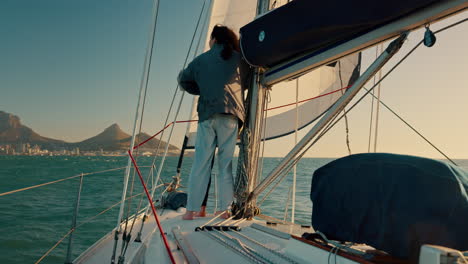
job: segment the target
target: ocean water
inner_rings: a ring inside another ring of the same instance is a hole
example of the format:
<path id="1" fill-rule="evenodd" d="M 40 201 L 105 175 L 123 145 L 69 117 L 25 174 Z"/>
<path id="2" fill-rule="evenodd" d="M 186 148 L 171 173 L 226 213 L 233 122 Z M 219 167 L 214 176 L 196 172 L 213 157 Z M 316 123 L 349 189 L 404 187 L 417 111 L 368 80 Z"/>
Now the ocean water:
<path id="1" fill-rule="evenodd" d="M 0 197 L 0 263 L 34 263 L 60 239 L 67 233 L 70 228 L 79 184 L 79 177 L 53 184 Z M 127 162 L 126 157 L 73 157 L 59 156 L 51 157 L 29 156 L 0 156 L 0 193 L 85 173 L 124 167 Z M 94 218 L 93 217 L 119 202 L 122 194 L 123 169 L 114 171 L 84 176 L 77 224 L 81 225 L 73 234 L 73 259 L 104 235 L 114 228 L 116 224 L 119 205 Z M 296 223 L 310 225 L 312 205 L 309 197 L 312 175 L 315 169 L 333 160 L 324 158 L 305 158 L 297 165 Z M 289 176 L 265 200 L 261 206 L 263 213 L 283 219 L 288 194 L 293 178 Z M 40 263 L 64 263 L 68 242 L 67 238 Z M 162 180 L 168 183 L 174 174 L 178 158 L 169 156 L 162 172 Z M 184 185 L 193 159 L 189 157 L 184 160 L 182 172 L 182 185 Z M 267 173 L 276 165 L 280 158 L 265 158 L 263 173 Z M 133 214 L 143 196 L 132 197 L 129 214 Z M 142 193 L 141 183 L 135 178 L 133 192 L 128 192 L 128 196 Z M 148 157 L 140 157 L 138 163 L 142 166 L 149 166 L 153 159 Z M 214 210 L 214 194 L 212 191 L 208 206 L 208 212 Z M 468 160 L 458 160 L 457 163 L 468 170 Z M 146 178 L 149 174 L 148 168 L 142 168 L 143 174 Z M 129 189 L 133 186 L 130 180 Z"/>

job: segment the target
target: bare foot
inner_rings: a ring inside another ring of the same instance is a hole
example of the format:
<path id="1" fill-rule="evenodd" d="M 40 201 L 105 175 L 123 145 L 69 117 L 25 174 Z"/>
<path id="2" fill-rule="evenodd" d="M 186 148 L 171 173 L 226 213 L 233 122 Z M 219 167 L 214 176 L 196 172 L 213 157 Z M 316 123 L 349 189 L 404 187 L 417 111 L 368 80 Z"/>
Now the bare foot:
<path id="1" fill-rule="evenodd" d="M 194 213 L 194 216 L 197 217 L 205 217 L 206 215 L 206 206 L 202 206 L 200 211 Z"/>
<path id="2" fill-rule="evenodd" d="M 229 211 L 227 210 L 225 211 L 218 211 L 214 214 L 217 215 L 215 216 L 220 215 L 219 218 L 225 219 L 229 219 L 227 218 L 231 217 L 231 215 Z"/>
<path id="3" fill-rule="evenodd" d="M 183 220 L 193 220 L 194 218 L 194 216 L 195 212 L 193 211 L 186 211 L 186 212 L 182 217 Z"/>

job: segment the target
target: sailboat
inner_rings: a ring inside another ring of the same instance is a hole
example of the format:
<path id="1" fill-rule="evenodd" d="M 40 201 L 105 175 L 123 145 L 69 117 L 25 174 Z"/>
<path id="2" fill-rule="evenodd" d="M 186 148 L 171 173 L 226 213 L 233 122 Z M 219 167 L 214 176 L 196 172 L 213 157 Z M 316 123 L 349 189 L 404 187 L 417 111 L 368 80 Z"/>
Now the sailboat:
<path id="1" fill-rule="evenodd" d="M 195 54 L 207 48 L 207 32 L 217 24 L 224 24 L 241 33 L 242 54 L 255 72 L 255 77 L 247 95 L 248 109 L 247 121 L 239 141 L 239 160 L 235 183 L 236 201 L 233 207 L 233 218 L 221 219 L 215 216 L 187 221 L 180 219 L 185 209 L 177 205 L 183 195 L 178 189 L 180 185 L 180 171 L 184 150 L 195 147 L 196 121 L 197 117 L 194 110 L 188 119 L 187 132 L 176 176 L 169 185 L 158 185 L 168 146 L 162 151 L 160 162 L 150 168 L 158 172 L 150 190 L 146 186 L 148 182 L 141 173 L 135 152 L 144 142 L 135 143 L 136 131 L 141 112 L 141 96 L 137 107 L 132 144 L 128 152 L 129 157 L 124 179 L 121 205 L 115 229 L 103 237 L 74 260 L 66 259 L 68 263 L 331 263 L 407 263 L 367 245 L 332 240 L 320 232 L 315 232 L 317 239 L 310 240 L 301 236 L 305 233 L 314 234 L 313 227 L 294 224 L 294 217 L 287 221 L 263 215 L 259 206 L 263 197 L 294 168 L 299 160 L 343 115 L 339 116 L 363 87 L 399 50 L 410 32 L 466 10 L 468 6 L 467 0 L 421 0 L 381 3 L 366 1 L 311 3 L 305 0 L 283 1 L 212 0 L 204 2 L 194 35 L 199 35 L 199 41 L 192 46 Z M 262 143 L 270 139 L 279 138 L 309 128 L 305 136 L 294 145 L 287 154 L 266 177 L 261 179 Z M 130 218 L 123 217 L 129 179 L 133 168 L 145 189 L 149 204 Z M 466 259 L 460 250 L 438 246 L 424 245 L 420 251 L 419 263 L 439 263 L 448 259 L 466 263 Z M 360 67 L 360 51 L 388 40 L 393 41 L 364 72 Z M 182 100 L 181 98 L 171 122 L 168 115 L 164 128 L 152 137 L 169 135 L 169 144 L 174 126 L 179 123 L 178 114 Z M 153 11 L 154 22 L 147 53 L 150 54 L 156 25 L 159 1 L 156 1 Z M 149 60 L 147 55 L 140 93 L 143 97 L 149 73 Z M 436 38 L 429 28 L 425 44 L 432 45 Z M 164 196 L 157 202 L 153 200 L 159 188 L 164 188 Z M 341 10 L 339 15 L 325 16 L 337 11 Z"/>

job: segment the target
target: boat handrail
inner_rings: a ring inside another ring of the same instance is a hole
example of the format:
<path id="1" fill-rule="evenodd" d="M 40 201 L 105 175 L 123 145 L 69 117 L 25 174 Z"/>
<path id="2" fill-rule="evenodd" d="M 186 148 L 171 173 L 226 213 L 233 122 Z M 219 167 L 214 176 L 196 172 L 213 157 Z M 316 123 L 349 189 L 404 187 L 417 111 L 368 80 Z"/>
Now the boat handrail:
<path id="1" fill-rule="evenodd" d="M 38 259 L 35 263 L 36 264 L 40 263 L 45 258 L 59 245 L 63 242 L 63 240 L 72 234 L 75 230 L 84 225 L 92 221 L 99 216 L 107 212 L 121 203 L 123 201 L 119 201 L 95 215 L 91 217 L 86 218 L 85 220 L 75 227 L 74 228 L 70 228 L 67 233 L 60 238 L 51 248 Z M 136 194 L 134 195 L 126 198 L 126 200 L 140 196 L 144 194 L 144 192 L 140 192 L 142 193 Z M 163 186 L 163 184 L 162 184 L 157 187 L 159 187 Z M 137 213 L 134 217 L 136 217 Z M 143 211 L 144 209 L 140 210 Z"/>
<path id="2" fill-rule="evenodd" d="M 27 187 L 17 189 L 1 193 L 0 192 L 0 197 L 24 191 L 41 187 L 56 183 L 57 183 L 69 180 L 83 176 L 97 175 L 97 174 L 114 171 L 122 170 L 126 168 L 127 167 L 118 167 L 120 168 L 116 168 L 99 171 L 94 172 L 82 173 L 72 176 L 52 181 L 39 184 Z M 144 168 L 150 167 L 151 166 L 140 166 Z"/>
<path id="3" fill-rule="evenodd" d="M 87 176 L 96 175 L 108 172 L 117 171 L 125 169 L 127 167 L 119 167 L 105 170 L 83 173 L 76 175 L 60 179 L 39 184 L 9 191 L 2 193 L 0 193 L 0 197 L 28 190 L 34 189 L 45 186 L 57 183 L 66 181 L 77 178 Z M 122 201 L 118 201 L 118 202 L 114 204 L 95 215 L 87 218 L 79 224 L 75 226 L 70 228 L 67 233 L 66 233 L 50 248 L 35 262 L 36 264 L 41 262 L 58 246 L 68 237 L 72 235 L 76 229 L 92 221 L 96 218 L 122 203 Z M 144 191 L 124 199 L 126 201 L 144 194 Z M 157 188 L 164 187 L 166 184 L 160 184 L 155 187 Z M 134 217 L 146 209 L 143 209 L 132 217 Z M 144 168 L 148 168 L 152 166 L 140 166 Z M 75 219 L 78 215 L 73 215 Z M 81 189 L 80 187 L 79 195 L 80 195 Z M 80 181 L 80 186 L 82 183 Z M 79 206 L 79 203 L 76 204 Z"/>

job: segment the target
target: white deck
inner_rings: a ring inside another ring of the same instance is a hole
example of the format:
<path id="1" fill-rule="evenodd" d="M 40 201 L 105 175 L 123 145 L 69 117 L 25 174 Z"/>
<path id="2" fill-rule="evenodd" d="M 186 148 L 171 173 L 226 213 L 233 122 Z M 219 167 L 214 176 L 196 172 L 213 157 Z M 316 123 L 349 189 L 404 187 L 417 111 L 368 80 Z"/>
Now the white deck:
<path id="1" fill-rule="evenodd" d="M 181 208 L 178 212 L 171 210 L 159 210 L 161 223 L 169 241 L 171 251 L 177 263 L 327 263 L 330 252 L 307 244 L 293 238 L 290 234 L 300 235 L 305 232 L 312 232 L 312 228 L 285 224 L 267 225 L 265 220 L 239 221 L 230 221 L 221 225 L 236 225 L 241 227 L 240 231 L 195 231 L 196 227 L 206 224 L 213 217 L 198 218 L 191 221 L 182 220 L 181 216 L 185 210 Z M 141 216 L 137 218 L 130 245 L 125 256 L 125 263 L 171 263 L 155 223 L 154 218 L 151 214 L 145 225 L 143 231 L 142 242 L 133 242 L 141 225 Z M 110 263 L 114 241 L 112 232 L 111 232 L 82 254 L 74 263 Z M 338 256 L 333 256 L 333 263 L 358 263 L 348 259 Z M 118 242 L 116 264 L 121 251 L 121 243 Z M 217 219 L 208 225 L 220 224 L 221 220 Z"/>

